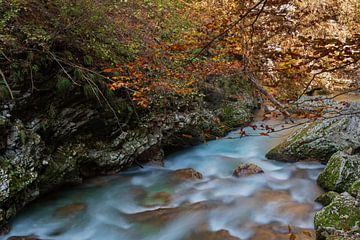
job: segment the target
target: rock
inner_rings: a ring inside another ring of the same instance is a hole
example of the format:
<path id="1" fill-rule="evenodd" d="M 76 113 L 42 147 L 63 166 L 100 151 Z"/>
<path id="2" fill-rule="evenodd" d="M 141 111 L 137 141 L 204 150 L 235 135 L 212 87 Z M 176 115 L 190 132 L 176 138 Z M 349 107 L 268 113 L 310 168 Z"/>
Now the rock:
<path id="1" fill-rule="evenodd" d="M 360 176 L 360 155 L 349 155 L 343 152 L 336 152 L 330 159 L 323 172 L 319 176 L 317 180 L 318 184 L 322 187 L 327 190 L 335 191 L 340 193 L 348 190 L 355 181 L 359 180 Z"/>
<path id="2" fill-rule="evenodd" d="M 360 109 L 360 103 L 352 103 L 347 109 L 343 111 L 344 116 L 326 119 L 326 120 L 309 123 L 299 129 L 289 136 L 285 141 L 268 152 L 266 156 L 269 159 L 292 162 L 304 160 L 311 160 L 316 159 L 326 163 L 333 154 L 339 151 L 348 150 L 353 154 L 360 149 L 360 115 L 350 114 L 350 113 Z"/>
<path id="3" fill-rule="evenodd" d="M 202 239 L 211 240 L 241 240 L 238 238 L 233 236 L 228 232 L 230 231 L 224 230 L 223 229 L 214 232 L 210 231 L 205 231 L 195 232 L 189 235 L 191 236 L 188 237 L 184 239 L 186 240 Z"/>
<path id="4" fill-rule="evenodd" d="M 360 199 L 360 178 L 354 182 L 350 187 L 348 190 L 349 193 L 354 197 L 358 199 Z"/>
<path id="5" fill-rule="evenodd" d="M 13 236 L 8 238 L 7 240 L 42 240 L 37 237 L 32 235 L 30 236 Z"/>
<path id="6" fill-rule="evenodd" d="M 54 216 L 64 218 L 62 217 L 67 217 L 79 214 L 80 213 L 85 211 L 86 209 L 86 205 L 82 203 L 74 203 L 56 209 L 54 213 Z"/>
<path id="7" fill-rule="evenodd" d="M 288 203 L 283 203 L 279 208 L 278 212 L 287 216 L 287 217 L 291 217 L 293 219 L 306 221 L 311 215 L 313 208 L 312 204 L 306 203 L 290 202 L 286 202 Z"/>
<path id="8" fill-rule="evenodd" d="M 326 206 L 330 204 L 335 198 L 336 197 L 340 194 L 333 191 L 329 191 L 329 192 L 324 193 L 316 198 L 315 201 L 323 205 L 324 206 Z"/>
<path id="9" fill-rule="evenodd" d="M 360 237 L 359 232 L 360 216 L 360 212 L 359 201 L 347 193 L 343 193 L 338 196 L 327 206 L 323 208 L 323 209 L 316 213 L 314 221 L 315 227 L 317 234 L 317 238 L 320 240 L 326 239 L 327 237 L 335 235 L 352 236 L 356 236 Z"/>
<path id="10" fill-rule="evenodd" d="M 172 177 L 176 180 L 198 180 L 203 178 L 203 175 L 195 170 L 191 168 L 185 168 L 187 169 L 182 169 L 176 170 L 172 173 Z"/>
<path id="11" fill-rule="evenodd" d="M 172 198 L 171 194 L 170 194 L 166 192 L 158 192 L 151 196 L 153 197 L 150 197 L 156 201 L 156 202 L 160 202 L 161 205 L 166 205 L 170 203 L 172 199 Z"/>
<path id="12" fill-rule="evenodd" d="M 309 229 L 291 228 L 292 236 L 295 238 L 290 238 L 289 230 L 289 226 L 260 225 L 253 228 L 254 232 L 255 232 L 253 236 L 252 235 L 251 240 L 287 240 L 291 239 L 302 240 L 313 240 L 315 236 L 315 232 L 313 230 Z"/>
<path id="13" fill-rule="evenodd" d="M 244 177 L 249 176 L 255 174 L 263 173 L 264 172 L 260 167 L 256 165 L 251 163 L 246 163 L 248 164 L 242 164 L 237 167 L 233 172 L 233 176 L 238 177 Z"/>
<path id="14" fill-rule="evenodd" d="M 157 192 L 149 196 L 147 196 L 143 198 L 139 201 L 141 205 L 142 205 L 145 207 L 151 207 L 168 205 L 172 200 L 172 197 L 170 193 L 164 192 Z"/>
<path id="15" fill-rule="evenodd" d="M 160 208 L 153 210 L 126 215 L 132 221 L 156 224 L 159 225 L 163 224 L 168 221 L 176 219 L 183 215 L 190 214 L 198 214 L 205 213 L 212 209 L 216 208 L 219 204 L 217 202 L 213 202 L 203 201 L 205 202 L 200 202 L 179 207 L 171 208 Z"/>
<path id="16" fill-rule="evenodd" d="M 279 202 L 281 203 L 288 202 L 292 201 L 292 198 L 288 191 L 277 191 L 273 190 L 271 191 L 265 191 L 257 192 L 254 197 L 260 200 L 260 202 Z"/>
<path id="17" fill-rule="evenodd" d="M 220 116 L 227 115 L 229 122 L 238 126 L 242 125 L 251 120 L 253 111 L 256 107 L 257 103 L 253 90 L 248 82 L 237 78 L 235 79 L 214 79 L 208 92 L 208 103 L 204 103 L 203 98 L 198 96 L 191 101 L 178 99 L 166 112 L 153 110 L 151 115 L 146 111 L 136 114 L 128 101 L 119 96 L 112 98 L 110 105 L 116 106 L 116 115 L 108 108 L 103 106 L 97 101 L 85 98 L 83 88 L 75 88 L 64 97 L 56 94 L 52 91 L 45 91 L 33 94 L 24 90 L 21 98 L 17 98 L 10 103 L 0 102 L 0 226 L 4 226 L 16 213 L 34 199 L 58 187 L 69 184 L 77 184 L 90 177 L 113 174 L 134 165 L 142 165 L 150 161 L 161 165 L 164 158 L 164 154 L 188 146 L 198 144 L 208 138 L 225 135 L 228 129 L 220 120 Z M 50 89 L 56 81 L 39 81 L 37 87 L 43 89 Z M 184 174 L 178 174 L 179 179 L 201 179 L 201 173 L 195 173 L 188 176 Z M 230 99 L 231 95 L 236 95 L 236 99 Z M 192 138 L 183 137 L 191 134 Z M 233 119 L 231 112 L 235 114 Z M 220 98 L 220 103 L 216 102 Z M 226 107 L 231 105 L 231 109 Z"/>

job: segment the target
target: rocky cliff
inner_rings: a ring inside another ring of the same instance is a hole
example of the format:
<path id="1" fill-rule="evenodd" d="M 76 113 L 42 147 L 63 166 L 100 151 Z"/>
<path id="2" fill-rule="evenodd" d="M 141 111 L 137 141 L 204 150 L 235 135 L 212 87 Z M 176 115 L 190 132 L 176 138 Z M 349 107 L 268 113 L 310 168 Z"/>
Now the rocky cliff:
<path id="1" fill-rule="evenodd" d="M 87 99 L 82 92 L 76 90 L 63 96 L 51 91 L 35 94 L 28 93 L 13 101 L 0 104 L 0 177 L 1 181 L 0 190 L 0 223 L 4 227 L 7 221 L 28 203 L 39 196 L 66 184 L 81 183 L 83 179 L 97 175 L 115 173 L 134 165 L 140 165 L 146 162 L 154 161 L 161 165 L 165 152 L 169 152 L 213 138 L 224 135 L 231 128 L 245 124 L 252 120 L 252 112 L 258 105 L 250 86 L 245 84 L 241 86 L 233 86 L 233 91 L 237 92 L 236 99 L 232 94 L 217 86 L 218 80 L 214 80 L 204 91 L 204 96 L 183 109 L 178 108 L 165 112 L 138 112 L 130 111 L 126 108 L 116 108 L 121 118 L 115 116 L 112 110 L 94 100 Z M 121 106 L 122 102 L 115 99 L 115 106 Z"/>

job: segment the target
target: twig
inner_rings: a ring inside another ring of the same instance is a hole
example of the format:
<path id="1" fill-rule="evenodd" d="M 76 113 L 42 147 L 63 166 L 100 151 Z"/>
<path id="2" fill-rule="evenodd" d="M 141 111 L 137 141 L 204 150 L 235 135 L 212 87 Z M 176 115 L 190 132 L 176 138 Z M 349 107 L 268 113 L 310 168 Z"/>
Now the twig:
<path id="1" fill-rule="evenodd" d="M 255 9 L 264 2 L 268 1 L 266 0 L 260 0 L 259 2 L 252 7 L 246 12 L 242 15 L 235 21 L 228 26 L 224 31 L 217 35 L 213 38 L 205 45 L 202 48 L 194 57 L 189 60 L 190 63 L 192 63 L 194 59 L 195 59 L 201 55 L 202 55 L 205 50 L 210 46 L 218 39 L 222 37 L 227 33 L 234 27 L 238 24 L 251 13 L 251 11 Z"/>
<path id="2" fill-rule="evenodd" d="M 63 71 L 67 76 L 73 83 L 74 84 L 78 86 L 82 86 L 80 84 L 73 80 L 73 79 L 63 66 L 57 58 L 56 55 L 49 51 L 48 53 L 52 56 L 55 61 L 56 61 Z"/>
<path id="3" fill-rule="evenodd" d="M 12 91 L 6 79 L 4 74 L 3 73 L 1 69 L 0 70 L 0 74 L 2 77 L 6 87 L 7 87 L 8 90 L 11 98 L 13 101 L 14 97 Z"/>

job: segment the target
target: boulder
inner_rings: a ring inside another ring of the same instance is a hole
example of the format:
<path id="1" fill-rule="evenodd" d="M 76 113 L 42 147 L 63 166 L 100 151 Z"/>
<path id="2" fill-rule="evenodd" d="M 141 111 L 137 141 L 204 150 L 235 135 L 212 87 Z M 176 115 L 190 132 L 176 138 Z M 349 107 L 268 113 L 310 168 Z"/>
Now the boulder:
<path id="1" fill-rule="evenodd" d="M 360 199 L 360 178 L 358 178 L 350 187 L 348 190 L 349 193 L 353 196 L 358 199 Z"/>
<path id="2" fill-rule="evenodd" d="M 54 216 L 59 217 L 67 217 L 79 214 L 80 213 L 85 211 L 86 209 L 86 205 L 82 203 L 74 203 L 61 207 L 57 208 L 54 213 Z"/>
<path id="3" fill-rule="evenodd" d="M 228 230 L 226 230 L 222 229 L 214 232 L 212 231 L 203 231 L 191 233 L 185 240 L 202 239 L 211 240 L 240 240 L 240 239 L 236 237 L 231 235 Z"/>
<path id="4" fill-rule="evenodd" d="M 336 197 L 340 194 L 333 191 L 329 191 L 329 192 L 324 193 L 319 196 L 315 199 L 315 201 L 323 205 L 324 206 L 326 206 L 330 204 L 335 198 Z"/>
<path id="5" fill-rule="evenodd" d="M 186 168 L 184 169 L 179 169 L 173 172 L 172 174 L 172 178 L 176 180 L 198 180 L 203 178 L 203 175 L 195 170 L 191 168 Z"/>
<path id="6" fill-rule="evenodd" d="M 319 176 L 317 180 L 318 184 L 322 187 L 327 190 L 335 191 L 340 193 L 348 190 L 352 185 L 355 181 L 359 180 L 360 176 L 360 155 L 349 155 L 343 152 L 337 152 L 331 157 L 323 172 Z"/>
<path id="7" fill-rule="evenodd" d="M 37 237 L 32 235 L 33 236 L 13 236 L 8 238 L 7 240 L 41 240 Z"/>
<path id="8" fill-rule="evenodd" d="M 352 113 L 360 108 L 360 103 L 353 103 L 345 110 L 343 110 L 344 115 L 337 117 L 330 117 L 326 120 L 309 123 L 300 128 L 288 137 L 285 141 L 268 152 L 266 156 L 270 159 L 292 162 L 304 160 L 311 160 L 315 159 L 326 163 L 333 154 L 339 151 L 345 150 L 353 154 L 357 152 L 360 148 L 360 116 Z"/>
<path id="9" fill-rule="evenodd" d="M 237 167 L 233 172 L 233 176 L 236 177 L 244 177 L 249 176 L 255 174 L 262 173 L 264 172 L 260 167 L 256 165 L 251 163 L 246 163 L 248 164 L 242 164 Z"/>
<path id="10" fill-rule="evenodd" d="M 331 236 L 356 236 L 360 237 L 359 231 L 360 217 L 360 213 L 359 200 L 353 197 L 347 193 L 343 193 L 338 196 L 327 206 L 318 212 L 317 212 L 315 216 L 314 223 L 317 235 L 317 239 L 321 240 L 326 239 Z"/>

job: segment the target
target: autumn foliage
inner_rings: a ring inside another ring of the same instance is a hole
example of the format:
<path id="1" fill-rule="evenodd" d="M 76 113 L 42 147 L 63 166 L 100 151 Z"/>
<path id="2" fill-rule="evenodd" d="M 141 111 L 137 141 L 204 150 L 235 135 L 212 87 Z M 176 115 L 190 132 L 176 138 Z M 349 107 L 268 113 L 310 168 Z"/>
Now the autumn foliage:
<path id="1" fill-rule="evenodd" d="M 214 75 L 235 75 L 243 72 L 245 68 L 254 73 L 267 90 L 280 99 L 288 101 L 299 97 L 316 86 L 333 91 L 336 79 L 342 79 L 347 83 L 345 87 L 350 89 L 356 87 L 356 75 L 359 64 L 360 39 L 359 34 L 359 2 L 352 0 L 341 1 L 335 0 L 325 2 L 272 0 L 248 1 L 216 1 L 204 0 L 183 2 L 170 1 L 160 6 L 155 2 L 142 18 L 148 22 L 144 25 L 131 22 L 138 29 L 147 27 L 149 35 L 142 36 L 143 46 L 137 57 L 128 63 L 115 65 L 117 67 L 103 69 L 103 73 L 111 78 L 110 89 L 114 91 L 126 90 L 132 100 L 142 107 L 149 107 L 152 102 L 156 102 L 158 94 L 171 94 L 179 96 L 187 96 L 200 93 L 204 79 Z M 140 7 L 136 3 L 131 2 L 129 8 Z M 157 32 L 160 28 L 167 33 Z M 173 28 L 173 32 L 168 32 L 169 28 Z"/>

